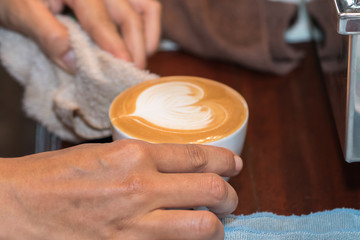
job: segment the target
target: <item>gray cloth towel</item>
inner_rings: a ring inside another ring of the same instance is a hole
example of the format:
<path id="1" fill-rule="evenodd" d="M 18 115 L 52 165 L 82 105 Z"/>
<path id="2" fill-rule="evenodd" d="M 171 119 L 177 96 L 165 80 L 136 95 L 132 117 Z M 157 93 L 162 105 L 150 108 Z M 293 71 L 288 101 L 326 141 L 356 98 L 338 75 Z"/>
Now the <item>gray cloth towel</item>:
<path id="1" fill-rule="evenodd" d="M 111 135 L 110 124 L 108 113 L 109 106 L 114 97 L 125 89 L 140 82 L 157 77 L 157 75 L 136 68 L 133 64 L 117 59 L 108 53 L 98 48 L 81 28 L 79 24 L 69 17 L 65 16 L 58 16 L 59 20 L 68 28 L 71 44 L 76 57 L 76 75 L 71 75 L 64 71 L 47 58 L 33 41 L 15 32 L 0 28 L 0 58 L 2 63 L 9 72 L 25 89 L 23 101 L 24 109 L 28 116 L 38 121 L 45 126 L 48 130 L 64 140 L 74 142 L 105 137 Z"/>

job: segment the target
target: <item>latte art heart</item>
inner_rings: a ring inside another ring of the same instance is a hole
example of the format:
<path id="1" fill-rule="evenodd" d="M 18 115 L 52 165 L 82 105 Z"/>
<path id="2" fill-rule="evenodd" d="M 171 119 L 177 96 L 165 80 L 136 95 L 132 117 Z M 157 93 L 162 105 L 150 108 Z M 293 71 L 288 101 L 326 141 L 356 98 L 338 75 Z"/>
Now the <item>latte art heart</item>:
<path id="1" fill-rule="evenodd" d="M 178 82 L 165 82 L 145 89 L 137 98 L 135 112 L 128 116 L 137 116 L 142 118 L 155 125 L 171 129 L 184 130 L 192 130 L 205 128 L 212 122 L 214 117 L 212 109 L 208 106 L 204 105 L 199 105 L 199 101 L 204 97 L 204 91 L 196 85 L 190 83 Z"/>
<path id="2" fill-rule="evenodd" d="M 120 132 L 128 137 L 139 139 L 155 143 L 208 143 L 216 141 L 232 134 L 243 126 L 243 124 L 247 118 L 247 106 L 245 101 L 239 93 L 227 86 L 218 82 L 212 80 L 195 77 L 179 76 L 172 76 L 146 81 L 130 88 L 119 94 L 112 104 L 109 115 L 113 126 Z"/>

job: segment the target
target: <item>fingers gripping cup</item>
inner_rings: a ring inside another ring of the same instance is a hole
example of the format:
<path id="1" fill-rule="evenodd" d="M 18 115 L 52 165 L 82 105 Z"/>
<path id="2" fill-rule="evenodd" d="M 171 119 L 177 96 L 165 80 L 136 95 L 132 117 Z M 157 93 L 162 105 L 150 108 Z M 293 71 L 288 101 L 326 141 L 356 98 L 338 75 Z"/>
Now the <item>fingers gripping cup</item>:
<path id="1" fill-rule="evenodd" d="M 112 125 L 113 138 L 116 140 L 126 138 L 131 138 L 138 139 L 154 143 L 205 144 L 228 148 L 240 156 L 245 138 L 248 119 L 248 107 L 246 102 L 240 94 L 228 86 L 219 82 L 203 78 L 186 76 L 170 76 L 147 81 L 129 88 L 117 96 L 111 105 L 109 114 Z"/>

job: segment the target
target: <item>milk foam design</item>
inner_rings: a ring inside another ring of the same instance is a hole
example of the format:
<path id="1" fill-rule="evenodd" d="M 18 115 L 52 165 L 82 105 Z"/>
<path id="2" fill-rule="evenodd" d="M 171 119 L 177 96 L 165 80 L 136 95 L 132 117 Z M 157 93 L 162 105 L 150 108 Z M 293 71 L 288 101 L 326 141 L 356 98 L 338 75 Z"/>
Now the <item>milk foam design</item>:
<path id="1" fill-rule="evenodd" d="M 173 81 L 175 82 L 167 82 L 155 85 L 143 91 L 138 97 L 135 111 L 129 116 L 135 116 L 140 117 L 158 126 L 159 126 L 171 129 L 182 130 L 198 130 L 207 127 L 213 120 L 213 116 L 211 108 L 205 105 L 200 105 L 199 102 L 203 97 L 204 93 L 203 89 L 193 83 L 179 82 Z"/>
<path id="2" fill-rule="evenodd" d="M 128 89 L 119 94 L 114 100 L 109 110 L 109 116 L 111 120 L 114 140 L 130 138 L 137 139 L 153 143 L 202 144 L 208 144 L 228 148 L 239 155 L 245 138 L 248 115 L 248 110 L 246 102 L 240 94 L 226 85 L 213 80 L 188 76 L 170 76 L 142 82 Z"/>

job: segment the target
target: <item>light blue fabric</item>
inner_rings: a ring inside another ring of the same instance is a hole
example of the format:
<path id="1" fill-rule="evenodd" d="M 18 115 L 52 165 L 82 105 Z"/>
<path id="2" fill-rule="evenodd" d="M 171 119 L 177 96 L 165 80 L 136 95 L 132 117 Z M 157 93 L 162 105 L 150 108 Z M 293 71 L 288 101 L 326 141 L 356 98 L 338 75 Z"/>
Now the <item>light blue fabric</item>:
<path id="1" fill-rule="evenodd" d="M 308 215 L 294 216 L 282 216 L 266 212 L 255 213 L 250 215 L 238 215 L 240 216 L 231 215 L 223 219 L 222 219 L 225 229 L 225 239 L 228 240 L 310 240 L 360 240 L 360 211 L 352 209 L 343 208 L 314 213 Z"/>

